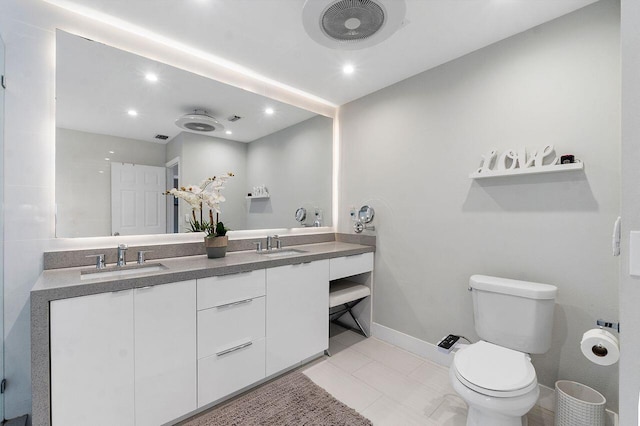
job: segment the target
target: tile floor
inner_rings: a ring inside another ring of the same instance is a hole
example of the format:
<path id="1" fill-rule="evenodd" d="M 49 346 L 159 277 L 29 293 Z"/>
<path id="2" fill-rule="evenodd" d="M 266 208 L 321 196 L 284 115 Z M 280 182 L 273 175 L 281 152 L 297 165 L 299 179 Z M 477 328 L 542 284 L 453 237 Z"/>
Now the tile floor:
<path id="1" fill-rule="evenodd" d="M 465 426 L 467 407 L 463 400 L 458 397 L 449 383 L 448 369 L 374 338 L 366 339 L 358 334 L 332 325 L 330 344 L 331 357 L 324 357 L 303 370 L 306 375 L 340 401 L 353 408 L 373 422 L 375 426 L 383 425 L 404 426 L 414 425 L 443 426 Z M 537 406 L 529 414 L 529 426 L 552 426 L 554 422 L 553 413 Z"/>

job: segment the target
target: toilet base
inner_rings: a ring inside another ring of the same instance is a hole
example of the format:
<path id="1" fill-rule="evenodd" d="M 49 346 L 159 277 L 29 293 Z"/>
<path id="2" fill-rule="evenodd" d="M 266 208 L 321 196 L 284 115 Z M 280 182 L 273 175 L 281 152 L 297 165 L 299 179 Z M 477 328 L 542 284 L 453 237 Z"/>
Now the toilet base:
<path id="1" fill-rule="evenodd" d="M 494 412 L 488 413 L 473 407 L 469 407 L 466 426 L 528 426 L 528 421 L 527 416 L 518 417 L 504 416 Z"/>
<path id="2" fill-rule="evenodd" d="M 456 392 L 466 403 L 468 407 L 467 426 L 528 426 L 526 414 L 535 406 L 539 396 L 539 388 L 537 385 L 529 392 L 525 394 L 517 396 L 504 398 L 488 396 L 477 392 L 467 387 L 458 380 L 454 372 L 455 366 L 455 360 L 449 371 L 452 386 Z"/>

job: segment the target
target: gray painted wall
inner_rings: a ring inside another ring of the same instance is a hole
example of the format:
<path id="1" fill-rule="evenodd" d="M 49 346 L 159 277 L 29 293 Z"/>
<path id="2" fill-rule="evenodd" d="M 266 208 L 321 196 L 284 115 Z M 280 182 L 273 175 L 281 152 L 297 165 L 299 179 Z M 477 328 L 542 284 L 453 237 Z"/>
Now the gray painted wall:
<path id="1" fill-rule="evenodd" d="M 434 344 L 444 335 L 455 332 L 475 339 L 471 299 L 467 286 L 471 274 L 485 274 L 555 284 L 559 289 L 551 351 L 533 357 L 540 383 L 553 387 L 556 379 L 576 380 L 602 391 L 615 411 L 618 403 L 618 366 L 600 367 L 587 361 L 578 349 L 582 334 L 595 325 L 596 318 L 618 318 L 618 259 L 611 256 L 611 230 L 620 208 L 620 101 L 619 4 L 605 0 L 406 80 L 340 108 L 341 138 L 340 231 L 350 232 L 349 207 L 369 204 L 376 209 L 377 242 L 374 311 L 375 322 Z M 526 147 L 530 152 L 550 142 L 562 153 L 573 153 L 586 164 L 585 171 L 473 181 L 467 177 L 479 165 L 480 155 L 490 150 Z"/>
<path id="2" fill-rule="evenodd" d="M 111 235 L 111 191 L 110 162 L 122 162 L 161 167 L 165 167 L 166 145 L 162 144 L 60 128 L 56 128 L 56 237 L 87 237 Z M 104 160 L 109 157 L 110 161 Z"/>
<path id="3" fill-rule="evenodd" d="M 182 152 L 182 143 L 183 145 L 182 139 L 184 132 L 182 132 L 170 140 L 166 145 L 166 163 L 180 156 Z"/>
<path id="4" fill-rule="evenodd" d="M 313 224 L 315 206 L 322 210 L 323 226 L 331 226 L 332 190 L 331 174 L 333 158 L 332 154 L 333 120 L 322 116 L 317 116 L 296 125 L 251 142 L 248 146 L 247 157 L 247 186 L 249 191 L 255 186 L 265 184 L 269 189 L 271 198 L 266 200 L 248 200 L 246 208 L 248 229 L 263 229 L 289 227 L 299 227 L 294 216 L 296 209 L 303 206 L 307 209 L 307 225 Z"/>
<path id="5" fill-rule="evenodd" d="M 629 276 L 629 230 L 640 230 L 640 193 L 638 189 L 640 180 L 640 108 L 640 37 L 640 3 L 636 0 L 622 0 L 621 38 L 622 56 L 622 222 L 622 250 L 620 273 L 620 309 L 622 354 L 620 364 L 620 424 L 624 426 L 638 425 L 638 395 L 640 388 L 640 370 L 637 356 L 640 352 L 640 310 L 638 306 L 640 299 L 640 278 Z"/>

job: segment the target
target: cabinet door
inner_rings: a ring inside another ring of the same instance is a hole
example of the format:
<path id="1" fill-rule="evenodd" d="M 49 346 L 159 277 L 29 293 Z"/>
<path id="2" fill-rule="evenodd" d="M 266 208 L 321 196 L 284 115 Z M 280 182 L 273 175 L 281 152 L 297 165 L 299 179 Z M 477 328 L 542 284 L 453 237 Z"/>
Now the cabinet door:
<path id="1" fill-rule="evenodd" d="M 266 375 L 268 376 L 287 368 L 307 358 L 323 351 L 328 348 L 328 309 L 329 281 L 329 260 L 322 260 L 309 263 L 283 266 L 267 269 L 267 318 L 266 331 L 267 341 L 266 364 Z"/>
<path id="2" fill-rule="evenodd" d="M 181 282 L 135 289 L 135 412 L 136 426 L 159 425 L 168 422 L 197 408 L 196 388 L 196 280 Z"/>
<path id="3" fill-rule="evenodd" d="M 51 372 L 51 412 L 53 426 L 116 425 L 134 425 L 134 347 L 133 324 L 133 290 L 106 293 L 54 301 L 50 302 Z"/>

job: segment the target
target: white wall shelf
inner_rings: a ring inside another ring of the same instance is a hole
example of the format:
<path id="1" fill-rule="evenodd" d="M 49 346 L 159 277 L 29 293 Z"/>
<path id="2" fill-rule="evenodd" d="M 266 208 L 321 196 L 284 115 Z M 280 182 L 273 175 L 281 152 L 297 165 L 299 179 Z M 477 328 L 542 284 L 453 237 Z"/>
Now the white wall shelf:
<path id="1" fill-rule="evenodd" d="M 247 196 L 244 198 L 249 199 L 266 199 L 270 198 L 270 195 L 261 195 L 259 196 Z"/>
<path id="2" fill-rule="evenodd" d="M 537 167 L 519 168 L 507 170 L 491 170 L 480 173 L 475 171 L 468 176 L 472 179 L 477 179 L 497 177 L 503 177 L 519 175 L 539 174 L 569 171 L 584 170 L 584 163 L 578 160 L 574 163 L 568 164 L 562 164 L 542 166 Z"/>

